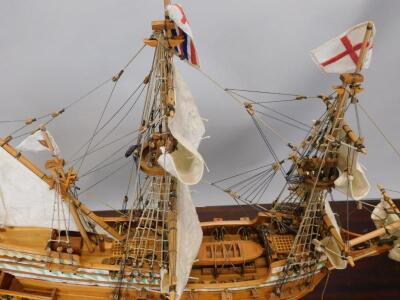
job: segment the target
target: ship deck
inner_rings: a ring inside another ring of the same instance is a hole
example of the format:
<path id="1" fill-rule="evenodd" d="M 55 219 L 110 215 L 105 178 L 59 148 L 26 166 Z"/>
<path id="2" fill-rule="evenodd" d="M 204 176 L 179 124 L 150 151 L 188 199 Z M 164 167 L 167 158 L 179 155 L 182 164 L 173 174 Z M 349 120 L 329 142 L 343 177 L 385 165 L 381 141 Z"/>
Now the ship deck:
<path id="1" fill-rule="evenodd" d="M 46 246 L 50 236 L 50 230 L 45 228 L 8 228 L 5 230 L 0 232 L 0 249 L 7 249 L 17 251 L 45 256 L 49 255 Z M 95 248 L 94 252 L 89 252 L 85 245 L 81 248 L 81 252 L 79 256 L 73 255 L 79 262 L 79 267 L 92 268 L 98 268 L 113 269 L 117 270 L 117 267 L 109 265 L 104 265 L 102 262 L 105 258 L 110 257 L 112 244 L 111 242 L 105 242 L 104 251 L 100 251 L 98 247 Z"/>

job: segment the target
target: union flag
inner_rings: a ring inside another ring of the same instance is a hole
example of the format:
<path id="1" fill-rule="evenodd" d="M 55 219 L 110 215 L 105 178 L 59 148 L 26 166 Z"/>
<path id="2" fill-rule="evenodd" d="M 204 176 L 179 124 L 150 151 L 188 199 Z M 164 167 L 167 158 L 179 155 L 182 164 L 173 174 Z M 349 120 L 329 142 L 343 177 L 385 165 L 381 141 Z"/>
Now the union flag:
<path id="1" fill-rule="evenodd" d="M 167 6 L 167 10 L 169 18 L 175 23 L 175 30 L 173 30 L 173 36 L 183 36 L 184 42 L 177 47 L 175 47 L 181 59 L 185 60 L 192 65 L 196 67 L 200 66 L 197 50 L 194 43 L 193 39 L 193 35 L 186 15 L 183 8 L 180 4 L 172 4 Z"/>

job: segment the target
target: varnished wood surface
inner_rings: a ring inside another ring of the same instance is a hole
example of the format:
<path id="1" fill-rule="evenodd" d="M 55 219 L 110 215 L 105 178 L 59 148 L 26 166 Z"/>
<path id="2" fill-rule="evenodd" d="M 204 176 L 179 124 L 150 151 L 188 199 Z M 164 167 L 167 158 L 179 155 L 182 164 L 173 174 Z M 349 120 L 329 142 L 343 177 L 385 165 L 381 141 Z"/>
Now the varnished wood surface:
<path id="1" fill-rule="evenodd" d="M 376 257 L 367 258 L 357 262 L 354 268 L 349 267 L 345 270 L 336 270 L 331 272 L 327 287 L 323 300 L 376 300 L 380 299 L 391 300 L 400 300 L 400 263 L 387 258 L 387 253 Z M 370 213 L 365 209 L 361 210 L 357 210 L 355 202 L 350 202 L 347 206 L 346 202 L 338 202 L 331 202 L 332 209 L 340 215 L 341 225 L 347 229 L 346 211 L 349 210 L 349 226 L 350 230 L 361 233 L 367 232 L 375 228 L 370 218 Z M 214 206 L 212 207 L 201 207 L 197 209 L 201 221 L 209 221 L 214 218 L 233 219 L 237 219 L 241 217 L 255 217 L 256 211 L 250 207 L 246 206 Z M 319 284 L 315 291 L 308 295 L 302 299 L 309 300 L 321 299 L 322 292 L 326 278 Z M 395 201 L 399 205 L 399 201 Z"/>
<path id="2" fill-rule="evenodd" d="M 389 300 L 400 300 L 400 263 L 389 259 L 386 254 L 378 256 L 364 259 L 356 262 L 356 266 L 353 268 L 349 266 L 344 270 L 336 270 L 331 272 L 323 300 L 376 300 L 380 299 Z M 355 202 L 344 202 L 339 201 L 330 203 L 334 212 L 339 214 L 341 226 L 355 232 L 364 233 L 374 230 L 375 227 L 370 218 L 370 213 L 371 207 L 366 207 L 361 210 L 357 210 Z M 199 207 L 197 210 L 201 222 L 211 221 L 215 218 L 221 218 L 225 220 L 237 220 L 242 217 L 254 218 L 258 214 L 256 210 L 248 206 L 219 206 Z M 326 279 L 325 277 L 313 292 L 302 299 L 309 300 L 314 300 L 321 299 L 322 292 Z M 95 213 L 102 216 L 113 216 L 116 212 L 104 211 Z M 378 201 L 366 201 L 375 205 Z M 349 217 L 349 227 L 347 224 L 347 210 Z M 396 200 L 396 204 L 400 207 L 400 201 Z M 269 208 L 271 206 L 267 205 L 265 207 Z"/>

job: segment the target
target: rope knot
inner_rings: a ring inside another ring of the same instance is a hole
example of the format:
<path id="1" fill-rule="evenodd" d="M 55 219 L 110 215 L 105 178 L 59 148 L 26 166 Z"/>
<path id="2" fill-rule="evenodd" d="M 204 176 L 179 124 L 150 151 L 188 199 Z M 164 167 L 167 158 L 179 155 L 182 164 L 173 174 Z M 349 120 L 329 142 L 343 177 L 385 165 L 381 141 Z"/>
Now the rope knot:
<path id="1" fill-rule="evenodd" d="M 248 103 L 244 103 L 244 106 L 246 110 L 250 115 L 254 115 L 255 114 L 254 109 L 251 103 L 247 102 Z"/>
<path id="2" fill-rule="evenodd" d="M 112 79 L 113 82 L 117 82 L 121 77 L 124 72 L 123 68 L 122 70 L 120 70 L 118 74 L 113 76 Z"/>

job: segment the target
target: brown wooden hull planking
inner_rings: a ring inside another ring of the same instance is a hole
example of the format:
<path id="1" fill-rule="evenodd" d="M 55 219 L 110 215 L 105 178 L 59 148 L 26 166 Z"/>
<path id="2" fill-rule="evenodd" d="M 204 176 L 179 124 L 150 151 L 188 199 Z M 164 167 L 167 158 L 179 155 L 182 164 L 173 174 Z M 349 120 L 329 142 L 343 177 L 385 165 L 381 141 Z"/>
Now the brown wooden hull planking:
<path id="1" fill-rule="evenodd" d="M 331 267 L 326 258 L 322 259 L 318 267 L 309 274 L 295 275 L 284 284 L 278 297 L 276 290 L 280 275 L 286 262 L 286 258 L 294 236 L 286 234 L 271 234 L 263 240 L 256 231 L 257 225 L 269 225 L 268 213 L 260 213 L 254 220 L 244 219 L 236 221 L 224 221 L 220 219 L 203 223 L 204 237 L 198 258 L 193 267 L 187 289 L 180 299 L 269 299 L 299 299 L 311 292 L 326 274 Z M 43 245 L 49 234 L 49 229 L 33 228 L 5 228 L 0 234 L 0 267 L 1 271 L 0 295 L 5 295 L 30 299 L 109 299 L 115 292 L 117 286 L 121 286 L 121 299 L 161 299 L 158 277 L 154 275 L 152 280 L 144 278 L 148 272 L 158 273 L 156 269 L 145 271 L 144 265 L 141 274 L 130 275 L 138 282 L 145 280 L 145 283 L 130 283 L 128 289 L 125 284 L 120 285 L 116 280 L 119 268 L 117 260 L 109 260 L 116 253 L 112 242 L 106 239 L 102 248 L 98 247 L 91 253 L 84 243 L 79 254 L 72 254 L 49 252 L 43 249 Z M 363 249 L 353 250 L 349 253 L 355 261 L 362 258 L 379 254 L 391 249 L 390 245 L 371 245 Z M 267 258 L 265 245 L 269 246 L 271 255 Z M 135 270 L 127 268 L 127 272 L 133 274 Z M 244 226 L 248 226 L 248 230 L 243 230 Z M 46 261 L 45 257 L 52 258 Z"/>

